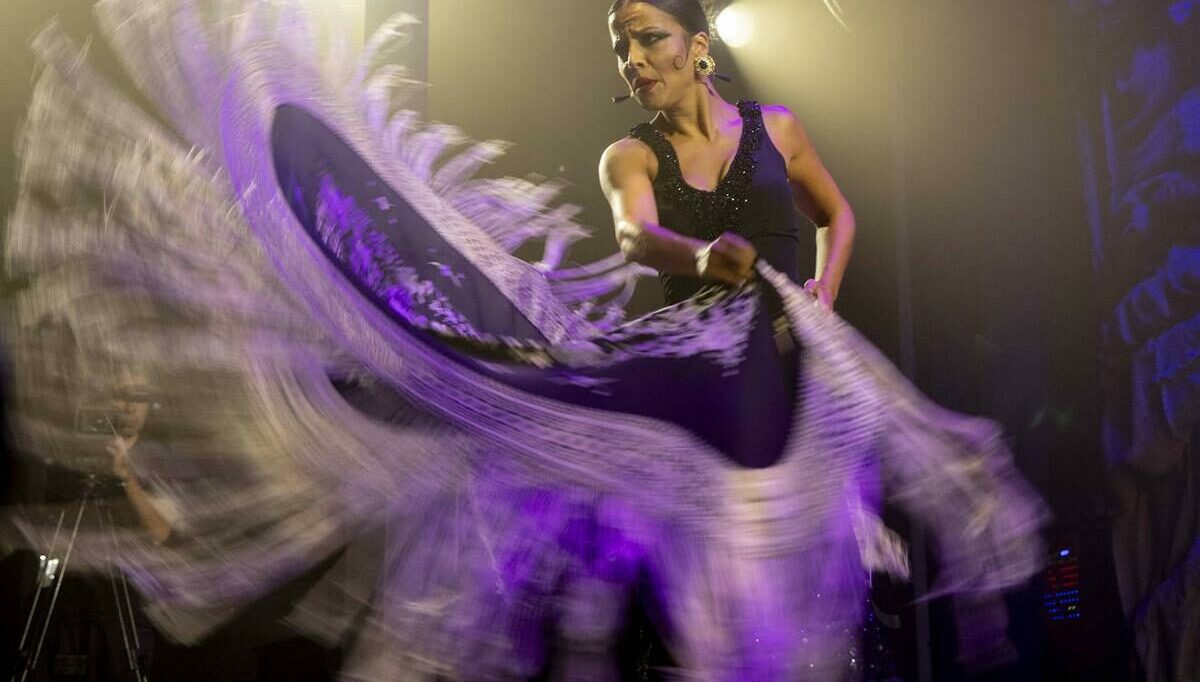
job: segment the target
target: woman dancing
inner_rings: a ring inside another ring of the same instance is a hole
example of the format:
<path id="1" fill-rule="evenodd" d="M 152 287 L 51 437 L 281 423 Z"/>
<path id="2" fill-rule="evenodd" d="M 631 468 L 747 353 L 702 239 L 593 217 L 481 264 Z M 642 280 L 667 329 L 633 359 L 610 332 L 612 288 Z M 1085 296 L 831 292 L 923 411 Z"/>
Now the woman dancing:
<path id="1" fill-rule="evenodd" d="M 794 207 L 797 203 L 818 226 L 816 274 L 803 284 L 826 309 L 832 310 L 851 253 L 856 224 L 851 208 L 819 158 L 798 119 L 787 108 L 746 102 L 735 106 L 724 100 L 714 87 L 715 60 L 709 55 L 710 31 L 706 13 L 696 0 L 617 0 L 609 10 L 610 32 L 619 70 L 637 103 L 657 116 L 608 148 L 601 161 L 601 182 L 612 208 L 619 246 L 627 259 L 652 267 L 662 275 L 668 305 L 695 294 L 704 282 L 738 285 L 750 277 L 757 256 L 799 283 L 798 230 Z"/>
<path id="2" fill-rule="evenodd" d="M 102 0 L 98 6 L 108 38 L 161 116 L 151 118 L 89 71 L 79 52 L 52 28 L 34 42 L 46 64 L 22 141 L 22 197 L 9 229 L 8 263 L 29 278 L 11 334 L 19 361 L 17 409 L 29 448 L 61 457 L 65 414 L 46 410 L 108 385 L 99 358 L 137 357 L 173 406 L 176 456 L 190 465 L 187 482 L 133 460 L 129 466 L 166 495 L 189 533 L 166 544 L 148 543 L 143 535 L 97 539 L 146 596 L 156 622 L 178 639 L 195 640 L 256 598 L 351 544 L 384 551 L 351 551 L 296 609 L 294 623 L 349 646 L 348 679 L 514 679 L 536 672 L 545 658 L 540 632 L 552 620 L 574 639 L 603 642 L 628 566 L 646 566 L 676 659 L 689 676 L 716 680 L 832 680 L 859 674 L 855 636 L 864 595 L 860 479 L 878 468 L 888 496 L 927 522 L 939 540 L 941 591 L 987 592 L 1018 584 L 1039 568 L 1042 507 L 1016 474 L 996 425 L 944 412 L 926 401 L 866 342 L 831 312 L 853 237 L 853 216 L 791 116 L 781 109 L 725 104 L 708 85 L 707 37 L 694 3 L 618 3 L 610 17 L 615 48 L 637 99 L 664 114 L 609 150 L 602 165 L 624 255 L 572 270 L 559 269 L 563 247 L 581 232 L 538 186 L 473 176 L 499 149 L 484 142 L 442 158 L 462 136 L 393 107 L 393 92 L 409 82 L 374 57 L 406 21 L 391 22 L 357 62 L 335 49 L 319 55 L 292 3 L 231 2 L 243 9 L 215 21 L 194 1 Z M 623 325 L 593 301 L 633 274 L 622 258 L 661 270 L 674 305 Z M 811 196 L 828 242 L 807 292 L 799 284 L 792 186 Z M 546 256 L 536 268 L 507 253 L 532 235 L 547 239 Z M 38 548 L 54 545 L 53 533 L 25 515 L 21 531 Z M 70 561 L 98 566 L 110 555 L 82 538 Z M 47 327 L 76 331 L 65 351 L 44 344 Z M 386 411 L 376 399 L 349 399 L 358 390 L 394 397 Z"/>

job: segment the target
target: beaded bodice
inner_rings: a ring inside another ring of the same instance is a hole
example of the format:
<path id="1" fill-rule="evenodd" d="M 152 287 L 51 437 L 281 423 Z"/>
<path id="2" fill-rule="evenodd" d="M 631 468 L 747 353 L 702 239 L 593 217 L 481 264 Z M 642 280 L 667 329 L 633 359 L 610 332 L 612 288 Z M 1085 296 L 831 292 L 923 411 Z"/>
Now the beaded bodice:
<path id="1" fill-rule="evenodd" d="M 684 178 L 677 153 L 669 140 L 650 123 L 643 123 L 632 129 L 630 135 L 648 145 L 657 157 L 659 169 L 653 184 L 660 224 L 681 234 L 710 242 L 725 232 L 734 232 L 750 240 L 762 258 L 794 280 L 798 280 L 798 226 L 784 160 L 766 133 L 760 106 L 751 100 L 737 103 L 743 124 L 739 147 L 726 175 L 712 191 L 698 189 L 688 184 Z M 672 304 L 691 297 L 704 285 L 698 279 L 671 275 L 662 275 L 666 302 Z"/>

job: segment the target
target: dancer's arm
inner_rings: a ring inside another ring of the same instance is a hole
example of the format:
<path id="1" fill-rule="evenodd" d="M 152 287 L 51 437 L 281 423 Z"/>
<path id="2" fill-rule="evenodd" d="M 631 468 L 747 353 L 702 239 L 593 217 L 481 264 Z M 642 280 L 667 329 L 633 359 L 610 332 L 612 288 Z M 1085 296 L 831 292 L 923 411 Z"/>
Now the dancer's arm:
<path id="1" fill-rule="evenodd" d="M 605 152 L 600 163 L 600 183 L 612 209 L 618 244 L 627 261 L 639 263 L 668 274 L 683 275 L 734 285 L 744 282 L 750 275 L 757 255 L 751 244 L 735 234 L 727 233 L 711 243 L 684 236 L 660 225 L 649 169 L 652 153 L 643 144 L 629 137 L 612 144 Z"/>
<path id="2" fill-rule="evenodd" d="M 831 307 L 839 292 L 851 255 L 856 232 L 856 221 L 850 205 L 823 164 L 800 121 L 788 108 L 781 106 L 763 106 L 764 121 L 769 134 L 786 161 L 788 177 L 791 184 L 797 207 L 817 225 L 816 243 L 817 251 L 814 279 L 808 286 L 827 307 Z"/>

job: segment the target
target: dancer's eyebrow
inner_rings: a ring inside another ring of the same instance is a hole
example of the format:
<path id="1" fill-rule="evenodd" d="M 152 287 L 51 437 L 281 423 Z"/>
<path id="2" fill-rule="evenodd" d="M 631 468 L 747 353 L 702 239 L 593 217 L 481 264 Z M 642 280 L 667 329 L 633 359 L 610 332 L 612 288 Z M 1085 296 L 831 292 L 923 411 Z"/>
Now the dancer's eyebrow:
<path id="1" fill-rule="evenodd" d="M 638 29 L 630 28 L 635 20 L 627 20 L 621 27 L 625 34 L 616 39 L 613 44 L 613 51 L 619 55 L 623 55 L 628 49 L 629 38 L 639 38 L 644 35 L 651 33 L 660 33 L 665 31 L 653 25 Z"/>

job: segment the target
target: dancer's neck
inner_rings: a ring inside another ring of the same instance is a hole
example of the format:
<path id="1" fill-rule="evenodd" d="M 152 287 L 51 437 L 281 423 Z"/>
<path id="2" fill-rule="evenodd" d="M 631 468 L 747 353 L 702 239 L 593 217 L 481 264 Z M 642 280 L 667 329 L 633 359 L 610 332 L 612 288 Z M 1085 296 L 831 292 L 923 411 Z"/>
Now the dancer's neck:
<path id="1" fill-rule="evenodd" d="M 736 107 L 723 99 L 709 82 L 698 84 L 692 96 L 686 97 L 674 106 L 660 111 L 654 122 L 664 133 L 687 138 L 696 138 L 712 141 L 735 120 L 739 118 L 739 113 Z"/>

